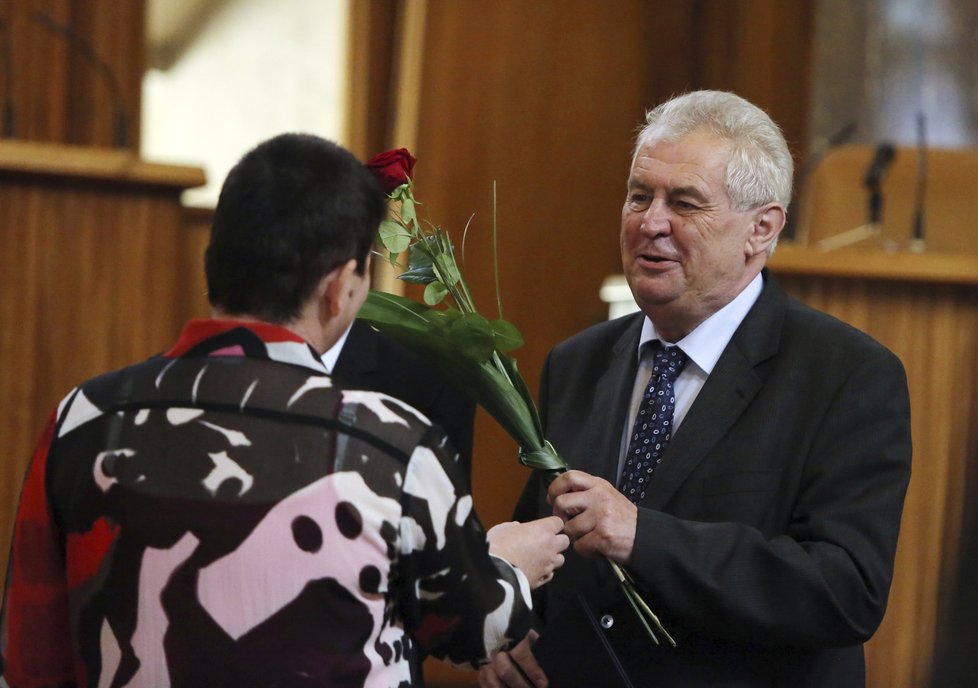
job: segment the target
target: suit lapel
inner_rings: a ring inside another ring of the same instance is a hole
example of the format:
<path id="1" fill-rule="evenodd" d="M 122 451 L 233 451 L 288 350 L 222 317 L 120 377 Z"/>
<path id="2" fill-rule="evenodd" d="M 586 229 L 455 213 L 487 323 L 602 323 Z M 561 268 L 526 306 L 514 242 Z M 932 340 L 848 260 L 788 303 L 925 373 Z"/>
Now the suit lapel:
<path id="1" fill-rule="evenodd" d="M 591 435 L 590 448 L 584 454 L 583 470 L 606 479 L 613 484 L 617 484 L 617 471 L 624 425 L 627 415 L 634 379 L 637 372 L 637 347 L 644 317 L 640 313 L 631 320 L 610 348 L 610 358 L 604 372 L 598 377 L 594 386 L 595 396 L 592 408 L 595 417 L 590 420 L 597 430 Z"/>
<path id="2" fill-rule="evenodd" d="M 672 440 L 654 477 L 648 493 L 641 506 L 659 509 L 664 507 L 696 467 L 737 421 L 762 386 L 763 381 L 756 369 L 759 364 L 777 353 L 787 298 L 770 274 L 764 270 L 765 287 L 761 295 L 733 336 Z"/>
<path id="3" fill-rule="evenodd" d="M 354 320 L 351 329 L 332 373 L 339 381 L 348 380 L 365 387 L 379 374 L 379 365 L 378 340 L 365 331 L 370 326 L 359 320 Z"/>

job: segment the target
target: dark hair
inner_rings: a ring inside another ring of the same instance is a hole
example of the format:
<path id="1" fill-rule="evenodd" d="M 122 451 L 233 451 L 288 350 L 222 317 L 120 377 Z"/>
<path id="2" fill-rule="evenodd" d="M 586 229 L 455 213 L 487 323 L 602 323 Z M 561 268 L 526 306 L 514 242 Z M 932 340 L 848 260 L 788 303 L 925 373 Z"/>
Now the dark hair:
<path id="1" fill-rule="evenodd" d="M 386 212 L 386 199 L 374 178 L 352 154 L 336 144 L 316 136 L 304 134 L 282 134 L 260 144 L 244 156 L 228 174 L 221 191 L 205 256 L 205 270 L 210 304 L 232 315 L 248 315 L 273 323 L 285 323 L 297 317 L 323 276 L 353 258 L 361 275 L 372 243 Z"/>

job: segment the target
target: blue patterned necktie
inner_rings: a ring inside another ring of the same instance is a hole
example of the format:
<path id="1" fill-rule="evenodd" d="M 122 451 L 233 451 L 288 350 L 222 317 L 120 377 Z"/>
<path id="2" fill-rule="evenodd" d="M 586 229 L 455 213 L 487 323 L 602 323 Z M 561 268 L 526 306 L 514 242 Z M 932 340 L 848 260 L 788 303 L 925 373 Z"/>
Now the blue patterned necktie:
<path id="1" fill-rule="evenodd" d="M 661 458 L 671 438 L 675 403 L 674 383 L 689 359 L 678 347 L 663 348 L 658 341 L 645 345 L 652 348 L 654 354 L 653 369 L 644 393 L 632 430 L 619 485 L 620 491 L 633 502 L 638 503 L 644 499 L 653 473 Z"/>

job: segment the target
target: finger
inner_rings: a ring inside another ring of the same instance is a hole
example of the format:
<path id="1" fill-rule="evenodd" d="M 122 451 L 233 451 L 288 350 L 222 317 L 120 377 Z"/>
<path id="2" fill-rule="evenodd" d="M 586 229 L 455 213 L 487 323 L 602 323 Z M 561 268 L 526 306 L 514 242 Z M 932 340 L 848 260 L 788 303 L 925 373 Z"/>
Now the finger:
<path id="1" fill-rule="evenodd" d="M 518 664 L 511 656 L 509 652 L 499 652 L 493 658 L 490 665 L 499 684 L 508 688 L 532 688 L 532 684 L 520 668 Z"/>
<path id="2" fill-rule="evenodd" d="M 479 670 L 479 688 L 506 688 L 506 686 L 496 673 L 496 671 L 491 664 L 485 664 Z"/>
<path id="3" fill-rule="evenodd" d="M 566 531 L 567 522 L 586 511 L 590 504 L 591 500 L 588 493 L 580 492 L 570 492 L 557 496 L 554 500 L 553 505 L 553 509 L 555 516 L 560 517 L 564 523 L 564 528 Z"/>
<path id="4" fill-rule="evenodd" d="M 541 519 L 551 532 L 558 535 L 563 530 L 564 522 L 560 517 L 554 515 L 554 516 L 545 517 Z"/>
<path id="5" fill-rule="evenodd" d="M 558 476 L 550 485 L 548 489 L 548 500 L 551 504 L 555 498 L 560 495 L 565 493 L 587 489 L 592 479 L 591 475 L 581 471 L 571 470 Z"/>
<path id="6" fill-rule="evenodd" d="M 477 685 L 481 688 L 505 688 L 496 674 L 491 665 L 488 664 L 481 667 L 478 673 Z"/>

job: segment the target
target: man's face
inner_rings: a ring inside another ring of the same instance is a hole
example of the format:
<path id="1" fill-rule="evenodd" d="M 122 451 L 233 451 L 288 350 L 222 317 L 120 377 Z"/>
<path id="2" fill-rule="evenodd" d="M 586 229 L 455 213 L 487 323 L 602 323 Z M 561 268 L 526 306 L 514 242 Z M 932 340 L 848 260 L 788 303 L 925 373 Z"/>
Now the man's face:
<path id="1" fill-rule="evenodd" d="M 651 140 L 639 149 L 630 172 L 627 197 L 623 208 L 620 240 L 624 273 L 638 305 L 651 318 L 663 335 L 674 341 L 683 337 L 697 325 L 732 300 L 754 276 L 760 267 L 748 267 L 749 260 L 757 251 L 749 244 L 758 212 L 732 210 L 725 186 L 729 147 L 723 140 L 708 132 L 693 132 L 675 141 Z"/>

